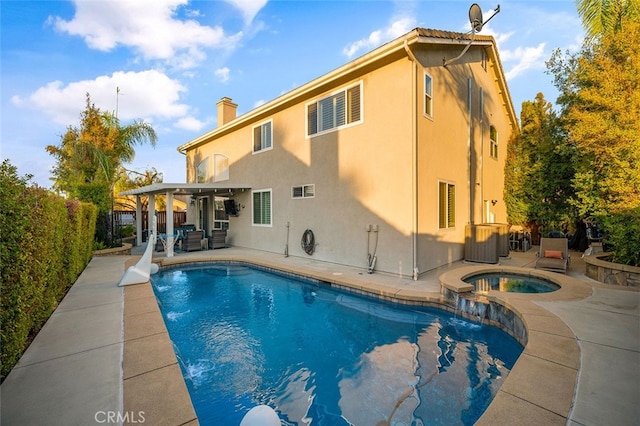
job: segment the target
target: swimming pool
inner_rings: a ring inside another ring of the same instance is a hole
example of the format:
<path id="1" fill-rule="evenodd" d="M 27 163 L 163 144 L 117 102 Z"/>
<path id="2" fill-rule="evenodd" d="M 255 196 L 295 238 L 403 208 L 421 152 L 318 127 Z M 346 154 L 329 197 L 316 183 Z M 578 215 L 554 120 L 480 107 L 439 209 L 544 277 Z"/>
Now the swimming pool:
<path id="1" fill-rule="evenodd" d="M 492 273 L 483 273 L 470 276 L 464 279 L 465 282 L 474 285 L 476 293 L 487 293 L 491 290 L 495 290 L 508 292 L 525 293 L 543 293 L 552 292 L 560 289 L 560 286 L 548 280 L 527 275 L 523 275 L 514 273 Z"/>
<path id="2" fill-rule="evenodd" d="M 152 285 L 157 298 L 199 420 L 201 425 L 237 425 L 253 405 L 266 404 L 275 409 L 285 425 L 373 425 L 391 418 L 391 424 L 473 424 L 485 410 L 522 351 L 522 347 L 511 337 L 496 328 L 479 325 L 435 309 L 398 306 L 333 290 L 327 285 L 236 264 L 210 264 L 205 266 L 163 270 L 152 277 Z"/>

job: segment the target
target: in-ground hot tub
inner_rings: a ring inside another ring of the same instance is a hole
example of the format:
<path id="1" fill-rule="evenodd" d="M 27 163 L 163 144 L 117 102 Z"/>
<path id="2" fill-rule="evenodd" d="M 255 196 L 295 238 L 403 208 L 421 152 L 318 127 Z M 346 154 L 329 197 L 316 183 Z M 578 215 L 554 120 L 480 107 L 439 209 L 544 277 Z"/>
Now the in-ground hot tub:
<path id="1" fill-rule="evenodd" d="M 507 292 L 524 293 L 546 293 L 556 291 L 562 287 L 544 278 L 521 274 L 501 272 L 484 272 L 465 277 L 462 281 L 474 285 L 474 293 L 486 294 L 492 290 Z"/>

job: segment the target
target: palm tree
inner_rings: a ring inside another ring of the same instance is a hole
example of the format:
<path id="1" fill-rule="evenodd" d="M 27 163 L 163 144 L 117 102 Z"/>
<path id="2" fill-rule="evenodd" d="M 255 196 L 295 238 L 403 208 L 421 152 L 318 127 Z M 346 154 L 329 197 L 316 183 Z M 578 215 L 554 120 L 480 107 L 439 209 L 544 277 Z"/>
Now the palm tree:
<path id="1" fill-rule="evenodd" d="M 107 132 L 107 137 L 103 144 L 102 148 L 97 148 L 95 152 L 95 157 L 98 162 L 106 180 L 109 184 L 109 191 L 111 198 L 111 205 L 109 214 L 111 219 L 110 228 L 107 233 L 109 239 L 112 245 L 114 244 L 114 213 L 113 215 L 115 195 L 114 192 L 116 183 L 122 176 L 125 172 L 123 163 L 131 162 L 134 158 L 135 154 L 134 145 L 141 145 L 147 141 L 154 147 L 158 138 L 153 128 L 148 124 L 140 120 L 136 120 L 132 123 L 125 126 L 121 126 L 117 116 L 108 112 L 102 113 L 102 124 Z"/>
<path id="2" fill-rule="evenodd" d="M 115 183 L 123 172 L 122 164 L 133 160 L 135 153 L 134 146 L 148 142 L 154 147 L 158 138 L 150 124 L 137 120 L 123 127 L 114 113 L 102 112 L 91 103 L 90 96 L 87 92 L 86 99 L 86 108 L 81 115 L 81 123 L 79 128 L 69 126 L 67 133 L 63 136 L 61 146 L 47 146 L 46 150 L 58 160 L 54 171 L 54 188 L 65 193 L 69 196 L 92 202 L 98 205 L 100 215 L 104 215 L 113 210 L 113 191 Z M 106 223 L 107 230 L 105 242 L 110 242 L 111 231 Z M 97 233 L 105 231 L 104 226 L 102 230 L 97 229 Z M 101 241 L 105 238 L 97 238 Z"/>
<path id="3" fill-rule="evenodd" d="M 587 33 L 587 38 L 592 39 L 611 32 L 616 32 L 622 30 L 624 18 L 629 17 L 636 19 L 640 18 L 640 2 L 637 0 L 576 0 L 578 12 L 582 20 L 583 25 Z"/>

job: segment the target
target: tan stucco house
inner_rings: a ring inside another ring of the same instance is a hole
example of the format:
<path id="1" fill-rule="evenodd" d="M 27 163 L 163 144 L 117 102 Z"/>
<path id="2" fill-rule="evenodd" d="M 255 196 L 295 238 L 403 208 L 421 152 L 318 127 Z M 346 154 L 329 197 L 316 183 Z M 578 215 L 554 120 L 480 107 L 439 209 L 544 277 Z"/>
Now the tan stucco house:
<path id="1" fill-rule="evenodd" d="M 218 102 L 218 127 L 178 148 L 186 157 L 188 183 L 200 187 L 199 192 L 192 191 L 194 202 L 188 209 L 189 221 L 200 225 L 208 235 L 213 228 L 228 228 L 227 244 L 303 257 L 417 278 L 421 273 L 464 257 L 465 225 L 507 221 L 503 197 L 505 160 L 509 136 L 519 128 L 493 37 L 477 35 L 464 55 L 454 60 L 471 41 L 472 35 L 418 28 L 352 61 L 241 116 L 236 116 L 236 106 L 229 97 Z M 237 215 L 225 216 L 221 195 L 227 197 L 227 209 L 237 207 Z"/>

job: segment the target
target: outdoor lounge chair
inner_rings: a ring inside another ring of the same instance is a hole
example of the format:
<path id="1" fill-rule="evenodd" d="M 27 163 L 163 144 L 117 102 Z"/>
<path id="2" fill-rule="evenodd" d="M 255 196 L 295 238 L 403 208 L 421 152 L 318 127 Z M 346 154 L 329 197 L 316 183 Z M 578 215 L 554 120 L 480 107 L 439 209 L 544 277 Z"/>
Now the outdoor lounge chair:
<path id="1" fill-rule="evenodd" d="M 558 272 L 566 273 L 570 260 L 570 256 L 568 250 L 568 240 L 565 238 L 550 238 L 542 237 L 540 243 L 540 247 L 535 266 L 536 269 L 540 269 Z"/>
<path id="2" fill-rule="evenodd" d="M 188 231 L 185 239 L 183 243 L 183 250 L 188 252 L 191 251 L 195 251 L 202 250 L 202 235 L 203 235 L 202 231 Z"/>

